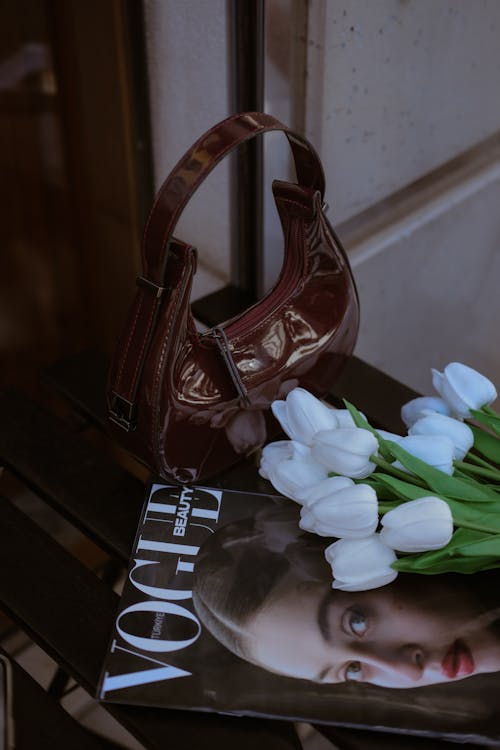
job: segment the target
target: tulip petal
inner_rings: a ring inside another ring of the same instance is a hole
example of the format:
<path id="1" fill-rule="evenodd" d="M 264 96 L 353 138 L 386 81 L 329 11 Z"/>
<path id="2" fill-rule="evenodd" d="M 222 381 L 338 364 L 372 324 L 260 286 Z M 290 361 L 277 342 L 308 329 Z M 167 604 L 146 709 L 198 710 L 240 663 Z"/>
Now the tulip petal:
<path id="1" fill-rule="evenodd" d="M 495 387 L 491 381 L 479 372 L 463 364 L 456 362 L 448 364 L 445 368 L 444 374 L 447 379 L 449 384 L 454 391 L 469 407 L 478 409 L 485 405 L 495 401 L 497 394 Z"/>
<path id="2" fill-rule="evenodd" d="M 329 477 L 310 488 L 304 496 L 304 504 L 308 505 L 326 497 L 329 497 L 340 490 L 350 486 L 354 486 L 353 480 L 347 477 L 341 476 L 336 476 L 332 477 Z"/>
<path id="3" fill-rule="evenodd" d="M 334 413 L 337 419 L 338 427 L 343 428 L 351 428 L 356 427 L 356 425 L 351 414 L 348 409 L 336 409 Z M 366 415 L 362 414 L 363 418 Z"/>
<path id="4" fill-rule="evenodd" d="M 283 430 L 291 439 L 295 439 L 295 438 L 291 431 L 287 418 L 287 414 L 285 401 L 281 400 L 276 400 L 272 402 L 271 407 L 274 416 L 280 424 L 280 425 Z"/>
<path id="5" fill-rule="evenodd" d="M 469 408 L 467 404 L 454 390 L 450 385 L 446 377 L 434 369 L 432 369 L 432 381 L 434 389 L 438 392 L 448 405 L 452 413 L 461 417 L 465 417 L 469 415 Z"/>
<path id="6" fill-rule="evenodd" d="M 269 479 L 277 491 L 302 505 L 302 497 L 309 488 L 326 478 L 326 473 L 324 468 L 313 460 L 296 458 L 283 461 L 271 469 Z"/>
<path id="7" fill-rule="evenodd" d="M 381 429 L 377 429 L 377 434 L 385 440 L 390 440 L 394 442 L 399 443 L 403 438 L 403 436 L 394 433 Z"/>
<path id="8" fill-rule="evenodd" d="M 409 428 L 419 419 L 427 414 L 436 412 L 450 417 L 450 411 L 449 407 L 443 399 L 431 396 L 425 396 L 413 399 L 406 403 L 401 410 L 401 417 L 406 426 Z"/>
<path id="9" fill-rule="evenodd" d="M 286 419 L 291 433 L 290 436 L 306 444 L 310 444 L 315 434 L 322 430 L 335 429 L 338 425 L 334 409 L 329 407 L 304 389 L 295 387 L 288 395 L 286 399 Z"/>
<path id="10" fill-rule="evenodd" d="M 341 539 L 328 546 L 325 552 L 325 557 L 332 567 L 332 572 L 335 579 L 333 586 L 337 588 L 354 587 L 350 590 L 364 590 L 380 586 L 394 580 L 396 571 L 391 566 L 396 559 L 394 551 L 383 543 L 378 534 L 374 534 L 363 539 Z"/>
<path id="11" fill-rule="evenodd" d="M 284 460 L 291 458 L 293 454 L 293 442 L 288 440 L 282 440 L 269 443 L 262 450 L 259 470 L 259 474 L 265 479 L 269 479 L 271 468 Z"/>
<path id="12" fill-rule="evenodd" d="M 450 508 L 446 502 L 434 496 L 426 496 L 415 500 L 403 503 L 386 514 L 382 519 L 383 528 L 380 534 L 381 541 L 395 549 L 405 552 L 420 552 L 442 548 L 448 544 L 453 534 L 453 520 Z"/>
<path id="13" fill-rule="evenodd" d="M 433 386 L 447 403 L 453 413 L 461 417 L 466 418 L 470 416 L 470 409 L 479 409 L 483 406 L 491 403 L 498 397 L 494 384 L 482 374 L 462 363 L 452 362 L 445 367 L 443 374 L 433 369 L 432 374 Z"/>
<path id="14" fill-rule="evenodd" d="M 322 431 L 316 434 L 311 449 L 313 458 L 324 465 L 329 470 L 353 478 L 364 478 L 370 475 L 375 468 L 375 464 L 369 461 L 370 456 L 376 453 L 378 448 L 378 442 L 375 436 L 367 430 L 360 428 L 340 428 L 336 430 Z"/>
<path id="15" fill-rule="evenodd" d="M 447 437 L 453 442 L 453 458 L 461 461 L 472 447 L 474 442 L 474 436 L 472 431 L 468 425 L 456 419 L 440 414 L 428 414 L 415 422 L 408 432 L 409 435 L 430 435 Z"/>
<path id="16" fill-rule="evenodd" d="M 452 442 L 449 438 L 444 436 L 422 435 L 409 435 L 399 441 L 399 445 L 409 453 L 430 465 L 451 476 L 454 470 L 453 463 L 453 457 L 454 447 Z"/>
<path id="17" fill-rule="evenodd" d="M 339 580 L 334 580 L 332 584 L 332 588 L 345 591 L 352 592 L 370 590 L 384 586 L 394 581 L 398 574 L 398 570 L 391 570 L 382 575 L 373 577 L 369 581 L 347 582 L 343 582 Z"/>

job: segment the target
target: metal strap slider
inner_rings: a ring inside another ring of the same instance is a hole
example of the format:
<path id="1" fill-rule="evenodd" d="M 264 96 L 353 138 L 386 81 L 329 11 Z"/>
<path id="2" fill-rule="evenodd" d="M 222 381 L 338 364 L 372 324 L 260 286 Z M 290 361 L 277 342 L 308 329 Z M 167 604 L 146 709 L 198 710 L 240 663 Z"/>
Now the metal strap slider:
<path id="1" fill-rule="evenodd" d="M 250 406 L 250 399 L 246 388 L 242 381 L 241 377 L 231 354 L 231 348 L 225 332 L 221 327 L 213 327 L 211 333 L 218 347 L 233 383 L 237 391 L 243 405 L 247 407 Z"/>
<path id="2" fill-rule="evenodd" d="M 112 392 L 111 397 L 111 402 L 109 414 L 109 419 L 118 426 L 128 432 L 136 430 L 136 404 L 129 401 L 115 392 Z"/>
<path id="3" fill-rule="evenodd" d="M 163 287 L 142 276 L 138 276 L 136 280 L 136 284 L 142 287 L 151 292 L 153 292 L 157 299 L 158 299 L 162 296 L 166 289 L 166 287 Z"/>

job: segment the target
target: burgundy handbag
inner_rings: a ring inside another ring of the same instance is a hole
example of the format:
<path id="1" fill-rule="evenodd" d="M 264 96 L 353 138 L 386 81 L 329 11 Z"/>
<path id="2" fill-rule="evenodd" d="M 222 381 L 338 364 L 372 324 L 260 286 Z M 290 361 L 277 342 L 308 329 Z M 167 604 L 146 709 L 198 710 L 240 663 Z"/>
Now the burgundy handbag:
<path id="1" fill-rule="evenodd" d="M 358 299 L 346 255 L 323 213 L 324 175 L 318 156 L 308 141 L 267 114 L 247 113 L 229 117 L 202 136 L 179 162 L 160 188 L 146 227 L 142 247 L 143 275 L 137 279 L 137 292 L 111 365 L 108 389 L 109 419 L 119 442 L 164 478 L 181 482 L 195 482 L 225 468 L 264 444 L 280 430 L 270 410 L 270 403 L 300 385 L 320 397 L 328 392 L 347 356 L 352 352 L 358 331 Z M 190 197 L 218 162 L 235 147 L 260 133 L 282 129 L 290 144 L 295 162 L 297 184 L 274 180 L 273 191 L 285 238 L 284 264 L 277 283 L 266 296 L 241 314 L 203 334 L 196 331 L 190 307 L 190 290 L 196 267 L 196 249 L 173 237 L 175 226 Z"/>

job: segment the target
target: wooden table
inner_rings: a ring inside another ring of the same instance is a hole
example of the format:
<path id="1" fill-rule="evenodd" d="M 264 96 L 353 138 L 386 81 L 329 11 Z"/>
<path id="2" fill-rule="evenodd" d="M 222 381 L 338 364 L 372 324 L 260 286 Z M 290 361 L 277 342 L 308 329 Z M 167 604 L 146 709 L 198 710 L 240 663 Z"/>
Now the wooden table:
<path id="1" fill-rule="evenodd" d="M 144 497 L 144 483 L 120 465 L 112 446 L 94 430 L 105 428 L 104 398 L 106 364 L 102 355 L 86 353 L 59 363 L 43 374 L 51 393 L 57 394 L 55 411 L 34 402 L 13 389 L 0 393 L 0 456 L 2 465 L 27 487 L 80 530 L 110 557 L 105 572 L 127 565 Z M 107 576 L 87 568 L 5 498 L 0 504 L 0 596 L 4 611 L 88 692 L 94 696 L 119 601 Z M 293 724 L 282 721 L 231 717 L 211 714 L 105 704 L 105 708 L 147 748 L 194 748 L 287 750 L 301 747 Z M 114 745 L 84 730 L 62 710 L 55 699 L 44 692 L 15 664 L 14 683 L 14 705 L 18 749 L 109 748 Z M 353 356 L 339 379 L 331 400 L 345 397 L 354 402 L 373 423 L 395 432 L 401 429 L 399 410 L 402 403 L 415 396 L 414 392 Z M 450 745 L 431 740 L 321 726 L 317 728 L 343 750 L 368 750 L 397 748 L 430 750 Z M 248 460 L 213 479 L 218 486 L 256 491 L 265 489 L 252 461 Z M 51 694 L 58 696 L 55 684 Z"/>

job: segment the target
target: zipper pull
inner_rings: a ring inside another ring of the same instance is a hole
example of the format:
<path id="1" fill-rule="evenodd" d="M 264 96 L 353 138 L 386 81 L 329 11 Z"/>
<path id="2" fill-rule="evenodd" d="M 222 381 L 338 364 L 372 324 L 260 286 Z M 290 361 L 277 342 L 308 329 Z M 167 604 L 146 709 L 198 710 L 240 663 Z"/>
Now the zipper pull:
<path id="1" fill-rule="evenodd" d="M 242 381 L 241 377 L 231 354 L 231 346 L 227 338 L 225 331 L 220 327 L 216 327 L 212 329 L 211 333 L 217 345 L 235 387 L 244 406 L 249 407 L 251 402 L 246 388 Z"/>

